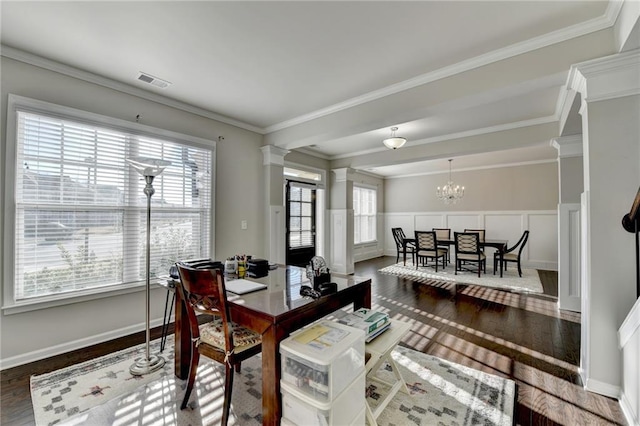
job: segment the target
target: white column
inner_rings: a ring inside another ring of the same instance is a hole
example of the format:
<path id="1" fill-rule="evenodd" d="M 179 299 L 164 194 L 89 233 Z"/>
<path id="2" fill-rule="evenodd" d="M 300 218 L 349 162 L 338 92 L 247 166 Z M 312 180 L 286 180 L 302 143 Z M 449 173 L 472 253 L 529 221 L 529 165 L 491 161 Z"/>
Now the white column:
<path id="1" fill-rule="evenodd" d="M 580 197 L 583 190 L 582 143 L 582 134 L 553 139 L 551 143 L 558 151 L 559 200 L 558 211 L 558 301 L 560 309 L 581 312 L 581 242 Z"/>
<path id="2" fill-rule="evenodd" d="M 584 164 L 583 252 L 582 303 L 582 334 L 581 363 L 584 382 L 588 390 L 615 398 L 620 395 L 622 382 L 621 350 L 618 345 L 617 331 L 636 299 L 635 288 L 635 265 L 634 236 L 621 227 L 621 218 L 628 212 L 640 180 L 640 126 L 638 122 L 640 115 L 640 52 L 637 50 L 577 64 L 571 68 L 569 87 L 581 93 L 582 99 L 581 115 L 582 119 Z"/>
<path id="3" fill-rule="evenodd" d="M 290 151 L 271 145 L 261 147 L 263 158 L 266 211 L 267 213 L 264 224 L 265 228 L 265 250 L 268 260 L 280 264 L 284 264 L 286 258 L 285 254 L 286 244 L 286 223 L 284 203 L 284 176 L 283 172 L 284 166 L 284 157 Z"/>
<path id="4" fill-rule="evenodd" d="M 331 203 L 329 231 L 331 236 L 330 257 L 331 270 L 343 274 L 352 274 L 354 271 L 354 258 L 353 254 L 354 246 L 354 222 L 353 199 L 353 170 L 348 168 L 333 169 L 334 179 L 331 191 Z"/>

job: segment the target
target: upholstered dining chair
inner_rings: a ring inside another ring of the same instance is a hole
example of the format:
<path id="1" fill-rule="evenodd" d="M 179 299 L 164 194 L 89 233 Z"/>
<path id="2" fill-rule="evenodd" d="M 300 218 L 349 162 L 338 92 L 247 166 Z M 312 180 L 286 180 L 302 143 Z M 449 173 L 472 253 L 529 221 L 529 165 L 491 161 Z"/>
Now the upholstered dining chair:
<path id="1" fill-rule="evenodd" d="M 456 253 L 455 258 L 455 275 L 461 268 L 463 262 L 476 262 L 478 265 L 478 277 L 481 277 L 481 271 L 484 265 L 484 272 L 486 275 L 486 255 L 481 250 L 479 242 L 479 234 L 475 232 L 462 233 L 454 232 L 455 249 Z"/>
<path id="2" fill-rule="evenodd" d="M 431 258 L 435 260 L 435 271 L 438 272 L 438 259 L 442 257 L 442 267 L 445 268 L 446 264 L 446 251 L 437 247 L 437 243 L 436 232 L 432 231 L 415 231 L 416 249 L 416 270 L 422 257 L 426 261 Z"/>
<path id="3" fill-rule="evenodd" d="M 436 237 L 438 241 L 449 240 L 451 239 L 451 228 L 431 228 L 436 233 Z M 438 247 L 446 251 L 447 255 L 447 262 L 450 263 L 450 256 L 449 243 L 441 244 L 439 243 Z"/>
<path id="4" fill-rule="evenodd" d="M 511 247 L 506 249 L 503 255 L 503 264 L 505 271 L 508 262 L 512 262 L 517 263 L 518 272 L 520 277 L 522 277 L 521 260 L 522 252 L 528 240 L 529 232 L 528 230 L 525 230 L 522 235 L 518 241 L 515 245 Z M 499 253 L 496 251 L 494 254 L 494 275 L 497 266 L 500 259 Z M 517 253 L 515 252 L 517 248 Z"/>
<path id="5" fill-rule="evenodd" d="M 201 354 L 225 365 L 225 380 L 223 414 L 221 424 L 226 425 L 228 421 L 233 386 L 234 366 L 238 370 L 242 361 L 261 352 L 262 346 L 261 335 L 254 331 L 238 325 L 231 321 L 229 308 L 227 301 L 224 274 L 218 269 L 196 269 L 179 262 L 177 266 L 180 278 L 180 283 L 177 288 L 181 295 L 183 303 L 186 309 L 191 338 L 192 346 L 188 380 L 184 397 L 180 409 L 185 409 L 195 382 L 199 360 Z M 214 320 L 202 325 L 198 323 L 196 312 L 212 315 Z"/>
<path id="6" fill-rule="evenodd" d="M 402 228 L 400 227 L 395 227 L 391 229 L 397 249 L 397 253 L 396 264 L 399 260 L 400 254 L 411 253 L 412 262 L 415 264 L 415 243 L 409 241 L 406 245 L 406 253 L 405 252 L 405 248 L 403 245 L 403 240 L 407 238 Z"/>

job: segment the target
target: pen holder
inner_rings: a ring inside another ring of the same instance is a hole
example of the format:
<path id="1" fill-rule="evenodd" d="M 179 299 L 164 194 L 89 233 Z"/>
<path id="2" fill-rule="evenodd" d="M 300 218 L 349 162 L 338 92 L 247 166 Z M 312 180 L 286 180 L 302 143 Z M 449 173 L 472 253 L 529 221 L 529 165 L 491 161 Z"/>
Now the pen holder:
<path id="1" fill-rule="evenodd" d="M 322 284 L 329 283 L 331 280 L 331 274 L 329 273 L 322 273 L 314 277 L 313 280 L 314 290 L 318 290 L 320 285 Z"/>

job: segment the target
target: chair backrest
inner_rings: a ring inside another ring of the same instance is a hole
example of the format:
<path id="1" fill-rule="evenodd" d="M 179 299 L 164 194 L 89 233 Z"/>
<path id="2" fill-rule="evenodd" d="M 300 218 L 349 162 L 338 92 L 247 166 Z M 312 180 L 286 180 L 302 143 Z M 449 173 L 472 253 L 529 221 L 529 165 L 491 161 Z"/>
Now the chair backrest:
<path id="1" fill-rule="evenodd" d="M 398 249 L 402 249 L 403 245 L 403 241 L 406 237 L 405 233 L 401 227 L 394 227 L 396 228 L 392 228 L 392 233 Z"/>
<path id="2" fill-rule="evenodd" d="M 432 228 L 432 231 L 435 231 L 437 240 L 450 240 L 451 236 L 451 229 L 449 228 Z"/>
<path id="3" fill-rule="evenodd" d="M 479 236 L 479 240 L 480 242 L 484 242 L 485 240 L 485 229 L 466 229 L 465 228 L 464 233 L 477 233 Z"/>
<path id="4" fill-rule="evenodd" d="M 510 252 L 514 250 L 519 246 L 518 255 L 519 258 L 528 240 L 529 232 L 528 230 L 525 230 L 520 238 L 516 244 L 512 247 L 507 250 L 507 252 Z"/>
<path id="5" fill-rule="evenodd" d="M 197 269 L 178 261 L 177 266 L 180 278 L 180 284 L 176 287 L 180 293 L 187 312 L 192 341 L 196 341 L 200 336 L 198 319 L 195 312 L 199 312 L 221 317 L 223 329 L 225 337 L 225 343 L 228 351 L 233 348 L 233 342 L 231 337 L 230 316 L 223 273 L 218 269 Z"/>
<path id="6" fill-rule="evenodd" d="M 436 250 L 437 246 L 437 242 L 436 233 L 433 231 L 415 231 L 416 249 L 419 253 L 420 250 Z"/>
<path id="7" fill-rule="evenodd" d="M 454 232 L 455 249 L 457 254 L 481 254 L 481 248 L 479 242 L 479 234 L 476 232 L 462 232 L 464 233 Z"/>

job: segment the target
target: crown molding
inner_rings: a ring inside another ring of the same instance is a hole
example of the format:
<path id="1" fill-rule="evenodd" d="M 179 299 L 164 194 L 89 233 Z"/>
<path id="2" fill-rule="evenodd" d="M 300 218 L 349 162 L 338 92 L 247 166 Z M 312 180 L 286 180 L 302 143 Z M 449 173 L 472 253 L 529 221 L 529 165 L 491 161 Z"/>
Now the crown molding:
<path id="1" fill-rule="evenodd" d="M 582 133 L 577 135 L 573 135 L 562 137 L 555 138 L 551 140 L 550 145 L 558 150 L 558 158 L 578 157 L 583 156 L 583 137 Z"/>
<path id="2" fill-rule="evenodd" d="M 582 101 L 586 103 L 605 100 L 640 94 L 640 48 L 631 51 L 625 52 L 572 65 L 568 78 L 568 87 L 582 94 Z"/>
<path id="3" fill-rule="evenodd" d="M 160 95 L 126 84 L 86 71 L 64 64 L 4 45 L 0 45 L 0 56 L 1 56 L 74 78 L 108 88 L 177 109 L 227 124 L 263 135 L 266 132 L 262 128 L 217 114 L 205 109 L 201 108 Z"/>
<path id="4" fill-rule="evenodd" d="M 604 15 L 593 19 L 558 30 L 481 55 L 436 70 L 386 87 L 304 115 L 269 126 L 264 129 L 267 134 L 310 121 L 388 96 L 423 85 L 496 62 L 507 59 L 539 49 L 608 28 L 614 25 L 620 12 L 622 5 L 619 1 L 610 1 Z"/>
<path id="5" fill-rule="evenodd" d="M 284 166 L 285 163 L 284 158 L 290 151 L 273 145 L 267 145 L 260 148 L 263 154 L 263 165 L 273 165 Z"/>
<path id="6" fill-rule="evenodd" d="M 515 167 L 526 166 L 540 164 L 553 163 L 558 161 L 554 159 L 552 160 L 541 160 L 525 162 L 518 162 L 499 164 L 464 168 L 452 169 L 452 173 L 455 172 L 477 171 L 480 170 L 489 170 L 502 168 Z M 387 176 L 381 176 L 385 179 L 394 179 L 412 177 L 424 176 L 429 175 L 434 175 L 447 174 L 450 172 L 447 170 L 445 171 L 440 171 L 419 173 L 399 175 Z"/>

